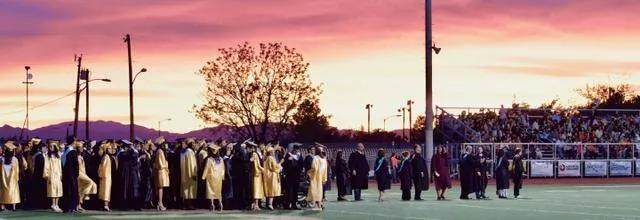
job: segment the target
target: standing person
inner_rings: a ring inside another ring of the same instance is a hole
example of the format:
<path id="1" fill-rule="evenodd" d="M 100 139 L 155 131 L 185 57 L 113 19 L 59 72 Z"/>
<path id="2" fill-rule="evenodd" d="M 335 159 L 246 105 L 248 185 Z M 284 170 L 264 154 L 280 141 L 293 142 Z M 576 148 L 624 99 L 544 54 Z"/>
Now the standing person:
<path id="1" fill-rule="evenodd" d="M 482 147 L 479 147 L 476 155 L 474 155 L 474 163 L 473 167 L 474 171 L 474 188 L 477 199 L 486 199 L 485 193 L 488 181 L 488 166 L 486 158 L 487 158 Z"/>
<path id="2" fill-rule="evenodd" d="M 504 149 L 499 149 L 496 154 L 497 159 L 496 161 L 496 165 L 494 169 L 494 173 L 496 182 L 496 189 L 497 189 L 496 193 L 500 199 L 506 199 L 507 197 L 509 186 L 509 172 L 508 168 L 509 166 L 509 162 L 505 154 Z"/>
<path id="3" fill-rule="evenodd" d="M 343 158 L 343 150 L 338 150 L 336 154 L 335 164 L 334 169 L 334 174 L 336 178 L 336 185 L 338 189 L 338 196 L 337 201 L 348 201 L 345 197 L 347 195 L 351 195 L 350 173 L 346 162 Z"/>
<path id="4" fill-rule="evenodd" d="M 82 155 L 84 148 L 81 144 L 77 146 L 78 156 L 77 158 L 78 162 L 79 171 L 78 178 L 78 191 L 79 197 L 77 210 L 81 212 L 86 211 L 82 206 L 85 200 L 89 200 L 89 196 L 97 193 L 97 186 L 95 182 L 87 175 L 84 157 Z"/>
<path id="5" fill-rule="evenodd" d="M 113 161 L 109 155 L 108 152 L 112 146 L 111 144 L 105 141 L 101 144 L 99 149 L 98 154 L 101 157 L 99 166 L 98 167 L 98 175 L 99 179 L 98 192 L 98 198 L 103 201 L 103 206 L 102 211 L 111 211 L 109 202 L 111 201 L 112 176 L 112 165 Z"/>
<path id="6" fill-rule="evenodd" d="M 74 137 L 68 137 L 67 142 L 68 146 L 66 146 L 61 160 L 63 168 L 63 176 L 62 180 L 63 184 L 63 191 L 64 211 L 70 213 L 74 213 L 78 212 L 77 208 L 78 208 L 79 197 L 78 190 L 78 177 L 79 173 L 78 154 L 75 149 L 76 141 Z"/>
<path id="7" fill-rule="evenodd" d="M 215 201 L 218 201 L 219 210 L 222 211 L 223 210 L 222 197 L 222 187 L 223 181 L 225 177 L 225 164 L 222 158 L 219 154 L 220 147 L 212 144 L 207 147 L 207 156 L 204 162 L 205 163 L 201 179 L 205 180 L 205 188 L 206 198 L 210 200 L 210 205 L 209 209 L 214 212 L 215 208 Z"/>
<path id="8" fill-rule="evenodd" d="M 208 156 L 208 143 L 203 139 L 197 141 L 194 150 L 196 157 L 196 163 L 198 168 L 197 171 L 197 177 L 201 177 L 203 173 L 206 160 Z M 205 179 L 198 178 L 197 181 L 198 188 L 196 194 L 196 200 L 194 200 L 196 208 L 210 208 L 206 204 L 210 201 L 207 198 L 207 196 L 205 188 L 207 183 Z"/>
<path id="9" fill-rule="evenodd" d="M 14 155 L 15 149 L 18 147 L 14 145 L 13 141 L 8 141 L 4 143 L 3 155 L 1 163 L 2 163 L 2 167 L 0 170 L 0 210 L 4 210 L 6 205 L 11 206 L 10 210 L 15 211 L 16 209 L 16 204 L 20 203 L 19 169 L 18 159 Z"/>
<path id="10" fill-rule="evenodd" d="M 31 151 L 33 153 L 31 167 L 31 188 L 29 192 L 30 197 L 31 201 L 29 201 L 31 208 L 38 209 L 47 207 L 46 181 L 43 174 L 44 173 L 46 156 L 48 150 L 46 145 L 38 138 L 32 138 L 33 147 Z"/>
<path id="11" fill-rule="evenodd" d="M 300 145 L 295 143 L 289 144 L 289 152 L 285 155 L 283 165 L 284 181 L 284 191 L 285 197 L 284 208 L 287 209 L 298 210 L 297 203 L 299 187 L 303 163 L 302 158 L 299 151 Z"/>
<path id="12" fill-rule="evenodd" d="M 123 148 L 117 157 L 118 169 L 118 177 L 120 188 L 121 209 L 127 210 L 132 207 L 136 210 L 141 210 L 143 204 L 139 204 L 140 192 L 140 167 L 139 154 L 138 150 L 134 148 L 133 143 L 127 140 L 121 140 Z"/>
<path id="13" fill-rule="evenodd" d="M 231 160 L 232 169 L 231 172 L 232 178 L 234 181 L 234 185 L 236 186 L 233 191 L 234 197 L 234 209 L 247 209 L 249 206 L 249 202 L 251 199 L 252 186 L 251 184 L 252 174 L 251 176 L 252 163 L 249 159 L 251 155 L 247 150 L 246 145 L 247 144 L 244 143 L 235 145 L 234 155 Z"/>
<path id="14" fill-rule="evenodd" d="M 236 145 L 233 143 L 230 144 L 223 140 L 221 143 L 221 146 L 226 146 L 220 149 L 219 155 L 221 155 L 225 166 L 224 178 L 222 182 L 222 202 L 225 207 L 232 207 L 233 202 L 234 190 L 235 186 L 234 185 L 234 181 L 231 174 L 233 168 L 231 163 L 233 156 L 233 147 Z"/>
<path id="15" fill-rule="evenodd" d="M 63 196 L 62 185 L 62 170 L 60 157 L 59 152 L 60 152 L 58 143 L 51 140 L 48 144 L 50 149 L 47 154 L 45 161 L 45 167 L 44 171 L 43 176 L 46 181 L 47 187 L 46 186 L 47 193 L 47 197 L 51 199 L 51 209 L 55 212 L 62 212 L 62 210 L 59 206 L 59 199 Z"/>
<path id="16" fill-rule="evenodd" d="M 391 167 L 391 173 L 392 183 L 398 183 L 397 170 L 399 161 L 397 157 L 399 156 L 394 152 L 393 152 L 390 157 Z"/>
<path id="17" fill-rule="evenodd" d="M 167 191 L 168 197 L 169 205 L 177 209 L 181 207 L 181 195 L 180 191 L 181 187 L 181 181 L 180 158 L 180 154 L 184 146 L 182 139 L 177 139 L 175 144 L 173 144 L 173 148 L 167 151 L 167 161 L 169 166 L 170 186 Z"/>
<path id="18" fill-rule="evenodd" d="M 356 147 L 356 151 L 350 154 L 348 161 L 349 169 L 351 173 L 351 184 L 353 191 L 355 201 L 362 201 L 361 191 L 368 189 L 368 181 L 369 165 L 367 161 L 366 157 L 364 153 L 364 146 L 362 143 L 358 143 Z"/>
<path id="19" fill-rule="evenodd" d="M 389 165 L 385 157 L 385 151 L 381 147 L 378 151 L 374 169 L 375 176 L 379 193 L 378 201 L 380 202 L 384 201 L 384 195 L 385 191 L 390 189 L 391 182 L 391 178 L 389 172 Z"/>
<path id="20" fill-rule="evenodd" d="M 139 204 L 144 207 L 152 207 L 152 197 L 154 189 L 153 184 L 153 165 L 152 150 L 155 146 L 151 140 L 148 140 L 144 143 L 138 143 L 136 148 L 139 152 L 140 174 L 140 197 Z"/>
<path id="21" fill-rule="evenodd" d="M 468 195 L 473 191 L 473 179 L 474 175 L 473 164 L 473 155 L 471 154 L 472 148 L 471 146 L 466 146 L 463 154 L 460 159 L 459 170 L 460 183 L 461 191 L 460 199 L 464 200 L 469 199 Z"/>
<path id="22" fill-rule="evenodd" d="M 404 151 L 402 154 L 402 159 L 399 166 L 398 171 L 398 176 L 400 181 L 402 193 L 402 200 L 405 201 L 409 201 L 411 198 L 411 193 L 413 174 L 412 165 L 410 157 L 410 153 L 408 151 Z"/>
<path id="23" fill-rule="evenodd" d="M 414 152 L 412 156 L 412 164 L 413 178 L 415 189 L 414 196 L 414 200 L 418 201 L 422 200 L 421 196 L 421 192 L 429 189 L 429 172 L 428 172 L 425 159 L 422 156 L 422 150 L 421 146 L 416 144 L 414 147 Z"/>
<path id="24" fill-rule="evenodd" d="M 181 195 L 183 199 L 183 204 L 185 209 L 191 210 L 195 209 L 192 203 L 197 197 L 197 177 L 198 171 L 197 166 L 197 162 L 194 150 L 195 145 L 195 141 L 192 139 L 187 139 L 187 148 L 183 149 L 180 156 L 181 183 Z"/>
<path id="25" fill-rule="evenodd" d="M 524 165 L 522 151 L 520 148 L 517 148 L 515 152 L 515 156 L 514 156 L 512 165 L 510 166 L 513 168 L 509 169 L 513 172 L 512 180 L 514 184 L 514 196 L 517 200 L 520 194 L 520 190 L 522 187 L 522 179 L 524 174 L 525 176 L 526 172 L 526 168 Z"/>
<path id="26" fill-rule="evenodd" d="M 252 164 L 252 202 L 251 209 L 255 211 L 256 210 L 260 210 L 260 201 L 264 199 L 265 197 L 264 193 L 263 174 L 264 169 L 261 163 L 260 157 L 258 152 L 260 149 L 254 145 L 250 148 L 251 154 L 250 160 Z"/>
<path id="27" fill-rule="evenodd" d="M 451 187 L 451 182 L 449 172 L 449 155 L 444 146 L 438 146 L 436 152 L 433 156 L 431 162 L 431 166 L 434 178 L 435 179 L 434 184 L 436 188 L 437 200 L 446 200 L 445 194 L 447 189 Z"/>
<path id="28" fill-rule="evenodd" d="M 273 203 L 274 196 L 275 197 L 281 196 L 280 173 L 282 168 L 281 163 L 276 161 L 275 154 L 275 148 L 270 146 L 269 146 L 266 151 L 264 163 L 263 179 L 264 183 L 264 190 L 268 209 L 274 210 Z"/>
<path id="29" fill-rule="evenodd" d="M 163 202 L 163 189 L 170 186 L 169 171 L 169 167 L 168 162 L 166 158 L 165 152 L 168 150 L 168 146 L 163 137 L 160 137 L 156 139 L 157 148 L 154 154 L 153 163 L 153 170 L 154 184 L 157 194 L 157 211 L 165 211 L 166 209 Z"/>
<path id="30" fill-rule="evenodd" d="M 315 155 L 313 158 L 310 168 L 306 171 L 309 178 L 309 186 L 307 196 L 307 201 L 311 202 L 314 206 L 313 210 L 320 210 L 324 208 L 323 202 L 323 185 L 327 180 L 327 176 L 328 164 L 326 159 L 320 156 L 322 153 L 322 147 L 315 147 Z"/>

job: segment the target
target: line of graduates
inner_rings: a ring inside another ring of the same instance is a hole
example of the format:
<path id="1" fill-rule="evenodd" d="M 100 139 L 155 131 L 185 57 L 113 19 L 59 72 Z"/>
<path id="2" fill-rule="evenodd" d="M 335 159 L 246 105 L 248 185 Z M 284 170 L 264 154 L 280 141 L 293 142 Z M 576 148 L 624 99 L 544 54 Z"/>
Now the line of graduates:
<path id="1" fill-rule="evenodd" d="M 329 168 L 324 147 L 316 146 L 309 149 L 305 158 L 299 144 L 290 144 L 288 148 L 281 147 L 275 142 L 264 144 L 256 144 L 248 140 L 242 143 L 228 143 L 224 141 L 208 142 L 204 140 L 180 139 L 171 144 L 160 137 L 154 141 L 137 139 L 133 142 L 125 140 L 109 140 L 85 142 L 69 137 L 64 144 L 57 140 L 43 141 L 35 137 L 25 144 L 15 141 L 5 141 L 0 148 L 0 206 L 0 210 L 33 209 L 50 209 L 56 212 L 77 213 L 89 209 L 109 211 L 113 208 L 124 210 L 156 209 L 162 211 L 168 208 L 192 210 L 203 208 L 211 210 L 236 209 L 300 209 L 299 205 L 304 204 L 318 210 L 324 208 L 323 203 Z"/>
<path id="2" fill-rule="evenodd" d="M 472 146 L 467 146 L 460 158 L 459 169 L 460 182 L 461 192 L 460 199 L 467 200 L 470 194 L 474 193 L 476 199 L 487 199 L 485 193 L 487 186 L 491 166 L 488 154 L 484 152 L 483 148 L 479 147 L 474 150 Z M 521 149 L 517 148 L 511 161 L 508 160 L 506 149 L 498 149 L 496 153 L 496 158 L 495 165 L 493 169 L 496 186 L 496 194 L 500 199 L 504 199 L 508 198 L 509 180 L 511 179 L 514 184 L 514 197 L 517 199 L 520 194 L 519 192 L 522 187 L 522 180 L 526 172 L 526 167 L 524 163 Z"/>

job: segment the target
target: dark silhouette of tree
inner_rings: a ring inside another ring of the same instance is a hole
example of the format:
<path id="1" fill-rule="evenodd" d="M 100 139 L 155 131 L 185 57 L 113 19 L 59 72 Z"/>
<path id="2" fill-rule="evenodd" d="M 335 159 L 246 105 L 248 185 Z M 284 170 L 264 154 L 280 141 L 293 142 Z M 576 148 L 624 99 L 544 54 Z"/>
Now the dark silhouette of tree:
<path id="1" fill-rule="evenodd" d="M 398 135 L 394 133 L 382 130 L 383 129 L 373 129 L 370 134 L 364 131 L 358 131 L 355 135 L 354 140 L 360 142 L 403 142 L 402 138 Z"/>
<path id="2" fill-rule="evenodd" d="M 635 92 L 632 86 L 626 82 L 621 84 L 615 85 L 598 84 L 593 86 L 588 85 L 584 88 L 576 89 L 577 93 L 588 100 L 587 105 L 579 107 L 594 108 L 619 109 L 623 109 L 640 108 L 640 97 Z"/>
<path id="3" fill-rule="evenodd" d="M 321 114 L 321 110 L 318 104 L 318 100 L 309 100 L 307 99 L 300 104 L 296 113 L 293 115 L 295 140 L 302 142 L 325 141 L 323 140 L 318 140 L 323 138 L 328 131 L 329 127 L 329 120 L 330 116 L 326 116 Z"/>
<path id="4" fill-rule="evenodd" d="M 411 128 L 411 133 L 412 141 L 413 143 L 418 142 L 424 142 L 426 137 L 425 136 L 425 130 L 426 132 L 425 123 L 425 116 L 423 115 L 419 115 L 414 123 Z"/>
<path id="5" fill-rule="evenodd" d="M 257 141 L 265 141 L 269 139 L 278 139 L 291 123 L 293 114 L 304 100 L 315 100 L 321 92 L 320 87 L 313 85 L 307 72 L 309 65 L 297 51 L 280 43 L 261 43 L 257 49 L 246 42 L 235 47 L 223 48 L 219 49 L 220 55 L 208 63 L 197 73 L 204 78 L 206 85 L 204 93 L 204 103 L 198 106 L 193 105 L 195 116 L 207 124 L 224 125 L 232 126 L 240 138 L 253 138 Z"/>

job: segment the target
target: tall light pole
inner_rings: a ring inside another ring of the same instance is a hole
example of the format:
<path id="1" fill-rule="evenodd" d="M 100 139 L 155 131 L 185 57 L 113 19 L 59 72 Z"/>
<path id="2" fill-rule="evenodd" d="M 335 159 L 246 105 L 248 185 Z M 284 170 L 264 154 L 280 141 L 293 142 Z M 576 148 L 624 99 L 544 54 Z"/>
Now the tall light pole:
<path id="1" fill-rule="evenodd" d="M 89 130 L 90 125 L 89 120 L 90 122 L 89 115 L 89 101 L 90 93 L 89 86 L 90 82 L 98 80 L 100 81 L 107 82 L 111 82 L 111 80 L 109 79 L 90 79 L 90 71 L 87 69 L 83 69 L 85 70 L 82 70 L 81 74 L 85 80 L 84 85 L 85 83 L 85 87 L 83 88 L 86 92 L 86 97 L 85 104 L 86 104 L 85 108 L 86 112 L 85 117 L 85 141 L 88 142 L 90 141 L 90 128 Z"/>
<path id="2" fill-rule="evenodd" d="M 82 54 L 79 54 L 81 55 L 75 57 L 75 61 L 77 62 L 77 74 L 75 98 L 74 116 L 73 131 L 73 137 L 77 139 L 78 121 L 78 116 L 80 89 L 80 78 L 81 70 Z"/>
<path id="3" fill-rule="evenodd" d="M 166 121 L 170 121 L 173 119 L 169 118 L 165 118 L 167 119 L 159 120 L 158 123 L 158 137 L 162 136 L 161 135 L 161 122 Z"/>
<path id="4" fill-rule="evenodd" d="M 432 78 L 433 74 L 432 69 L 432 51 L 439 55 L 441 48 L 436 47 L 433 43 L 432 38 L 432 15 L 431 0 L 425 0 L 425 52 L 426 62 L 425 66 L 426 90 L 426 102 L 425 125 L 425 146 L 424 155 L 427 161 L 427 165 L 428 171 L 430 168 L 430 163 L 433 153 L 433 107 Z"/>
<path id="5" fill-rule="evenodd" d="M 129 89 L 129 101 L 130 107 L 129 105 L 130 115 L 130 141 L 133 142 L 135 138 L 134 127 L 135 126 L 134 119 L 134 111 L 133 90 L 133 85 L 135 81 L 135 80 L 140 73 L 147 72 L 147 68 L 142 68 L 135 76 L 134 78 L 133 73 L 132 60 L 131 49 L 131 39 L 130 34 L 126 34 L 124 40 L 127 44 L 128 59 Z"/>
<path id="6" fill-rule="evenodd" d="M 26 109 L 25 121 L 23 125 L 23 129 L 21 130 L 20 139 L 22 139 L 22 133 L 25 129 L 24 128 L 26 127 L 26 138 L 28 141 L 29 137 L 29 85 L 35 83 L 29 80 L 31 80 L 33 76 L 29 71 L 31 69 L 30 66 L 25 66 L 26 75 L 25 76 L 25 81 L 21 83 L 25 84 L 26 88 Z"/>
<path id="7" fill-rule="evenodd" d="M 365 108 L 367 111 L 367 133 L 370 133 L 370 120 L 371 108 L 374 106 L 370 104 L 366 104 Z"/>
<path id="8" fill-rule="evenodd" d="M 413 131 L 412 124 L 412 106 L 415 102 L 411 100 L 408 100 L 407 103 L 408 108 L 407 110 L 409 115 L 408 118 L 409 118 L 408 125 L 409 126 L 408 141 L 410 143 L 412 143 L 412 129 Z"/>
<path id="9" fill-rule="evenodd" d="M 397 117 L 402 117 L 402 115 L 398 114 L 396 115 L 389 116 L 385 118 L 384 117 L 383 124 L 383 130 L 386 131 L 386 121 L 392 118 Z"/>
<path id="10" fill-rule="evenodd" d="M 401 112 L 402 112 L 402 139 L 405 140 L 406 140 L 405 137 L 405 113 L 406 109 L 407 108 L 403 107 L 401 108 L 396 111 Z"/>

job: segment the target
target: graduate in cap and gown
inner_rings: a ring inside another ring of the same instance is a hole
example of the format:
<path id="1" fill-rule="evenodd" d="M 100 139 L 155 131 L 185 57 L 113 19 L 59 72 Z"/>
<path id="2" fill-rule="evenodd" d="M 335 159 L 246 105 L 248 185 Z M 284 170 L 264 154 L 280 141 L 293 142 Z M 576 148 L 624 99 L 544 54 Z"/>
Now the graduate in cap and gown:
<path id="1" fill-rule="evenodd" d="M 79 166 L 78 153 L 75 148 L 79 143 L 72 137 L 67 137 L 67 145 L 64 150 L 61 160 L 63 171 L 63 176 L 62 180 L 63 184 L 63 197 L 64 211 L 66 212 L 73 213 L 78 212 L 79 199 L 78 186 Z"/>
<path id="2" fill-rule="evenodd" d="M 10 210 L 15 211 L 16 205 L 21 202 L 20 197 L 19 174 L 19 165 L 18 159 L 14 156 L 15 150 L 18 147 L 11 141 L 4 142 L 3 155 L 0 162 L 2 167 L 0 170 L 0 209 L 4 210 L 6 206 L 10 206 Z"/>
<path id="3" fill-rule="evenodd" d="M 225 164 L 225 176 L 222 182 L 222 201 L 225 207 L 232 207 L 234 194 L 235 182 L 232 175 L 233 170 L 232 163 L 232 159 L 234 154 L 233 150 L 236 143 L 226 143 L 226 141 L 222 141 L 220 146 L 226 146 L 221 148 L 219 153 L 222 157 Z"/>
<path id="4" fill-rule="evenodd" d="M 465 149 L 463 154 L 460 159 L 459 169 L 460 181 L 461 192 L 460 199 L 469 199 L 468 194 L 473 193 L 473 178 L 474 174 L 473 165 L 472 147 L 468 145 Z"/>
<path id="5" fill-rule="evenodd" d="M 166 151 L 167 160 L 169 167 L 169 174 L 170 186 L 166 192 L 167 195 L 164 197 L 168 197 L 166 200 L 171 207 L 176 208 L 181 208 L 182 197 L 181 196 L 181 179 L 180 160 L 180 156 L 183 148 L 186 148 L 186 144 L 184 143 L 184 139 L 177 139 L 171 149 Z"/>
<path id="6" fill-rule="evenodd" d="M 231 162 L 232 165 L 231 174 L 233 181 L 234 186 L 233 191 L 234 197 L 235 209 L 245 209 L 249 207 L 249 204 L 252 204 L 252 174 L 253 164 L 250 159 L 252 155 L 247 148 L 246 140 L 245 142 L 235 145 L 234 153 Z"/>
<path id="7" fill-rule="evenodd" d="M 203 173 L 201 179 L 205 181 L 205 194 L 207 199 L 210 200 L 210 204 L 209 209 L 212 211 L 216 209 L 215 201 L 217 201 L 220 212 L 223 210 L 222 197 L 222 189 L 223 181 L 225 177 L 225 165 L 224 161 L 220 155 L 220 147 L 214 144 L 209 144 L 206 148 L 207 152 L 207 156 L 204 161 L 204 166 Z"/>
<path id="8" fill-rule="evenodd" d="M 281 196 L 281 192 L 280 173 L 282 168 L 281 164 L 283 161 L 279 162 L 276 160 L 275 155 L 276 151 L 274 147 L 268 146 L 266 149 L 264 164 L 263 176 L 265 197 L 267 198 L 267 208 L 274 211 L 273 202 L 274 197 L 278 197 Z"/>
<path id="9" fill-rule="evenodd" d="M 494 168 L 494 172 L 496 184 L 496 193 L 500 199 L 506 199 L 508 195 L 509 183 L 509 162 L 505 154 L 504 149 L 499 149 L 496 153 L 497 161 L 496 159 L 496 164 Z"/>
<path id="10" fill-rule="evenodd" d="M 208 143 L 203 139 L 198 141 L 197 140 L 194 150 L 196 154 L 197 167 L 198 167 L 197 175 L 200 177 L 203 173 L 206 160 L 208 156 Z M 197 184 L 198 184 L 196 207 L 201 208 L 208 208 L 207 203 L 209 199 L 207 198 L 205 189 L 206 185 L 206 181 L 204 179 L 198 178 Z"/>
<path id="11" fill-rule="evenodd" d="M 334 170 L 334 174 L 336 179 L 337 193 L 338 198 L 336 199 L 339 201 L 348 201 L 345 197 L 347 195 L 351 195 L 350 173 L 346 162 L 343 157 L 343 150 L 338 150 L 336 154 Z"/>
<path id="12" fill-rule="evenodd" d="M 47 197 L 51 199 L 51 209 L 55 212 L 62 212 L 62 210 L 59 206 L 59 199 L 63 196 L 62 173 L 62 169 L 61 160 L 59 155 L 60 151 L 59 143 L 55 141 L 49 141 L 48 143 L 49 149 L 45 161 L 45 166 L 43 176 L 46 181 L 46 189 Z"/>
<path id="13" fill-rule="evenodd" d="M 521 148 L 518 148 L 515 150 L 515 154 L 513 158 L 512 163 L 509 169 L 512 175 L 512 180 L 514 184 L 514 198 L 518 198 L 520 194 L 520 190 L 522 187 L 522 180 L 524 176 L 525 174 L 526 176 L 526 167 L 524 164 L 522 152 Z"/>
<path id="14" fill-rule="evenodd" d="M 473 164 L 474 172 L 474 189 L 477 199 L 486 199 L 485 193 L 488 182 L 488 169 L 489 165 L 487 161 L 487 156 L 484 151 L 482 147 L 477 147 L 478 151 L 474 155 L 474 166 Z"/>
<path id="15" fill-rule="evenodd" d="M 425 191 L 429 189 L 429 172 L 427 168 L 425 159 L 422 156 L 422 149 L 420 145 L 415 145 L 411 163 L 412 163 L 413 178 L 414 184 L 414 200 L 418 201 L 422 200 L 421 193 L 424 189 Z"/>
<path id="16" fill-rule="evenodd" d="M 30 201 L 31 208 L 39 209 L 47 207 L 46 181 L 44 178 L 45 160 L 47 152 L 47 146 L 38 138 L 33 138 L 31 141 L 33 147 L 32 150 L 33 153 L 31 167 L 31 181 L 29 193 Z"/>
<path id="17" fill-rule="evenodd" d="M 136 148 L 139 152 L 140 174 L 140 198 L 139 203 L 144 207 L 152 207 L 153 205 L 151 199 L 154 191 L 152 186 L 153 180 L 153 170 L 152 149 L 155 148 L 151 140 L 148 140 L 144 142 L 139 142 L 136 146 Z"/>
<path id="18" fill-rule="evenodd" d="M 400 186 L 402 193 L 401 197 L 403 201 L 409 201 L 411 198 L 411 190 L 412 186 L 413 172 L 411 160 L 409 151 L 404 151 L 402 154 L 402 159 L 399 166 L 398 171 L 398 177 L 400 181 Z"/>
<path id="19" fill-rule="evenodd" d="M 299 186 L 301 180 L 301 176 L 303 167 L 303 159 L 299 151 L 301 144 L 291 143 L 288 148 L 289 148 L 289 152 L 284 156 L 283 169 L 284 176 L 283 180 L 284 186 L 284 209 L 299 209 L 297 206 Z"/>
<path id="20" fill-rule="evenodd" d="M 100 163 L 98 169 L 99 184 L 98 185 L 98 198 L 103 201 L 103 211 L 110 211 L 110 206 L 112 187 L 112 164 L 116 162 L 112 160 L 108 153 L 112 147 L 112 144 L 105 141 L 100 146 L 98 153 L 100 157 Z"/>
<path id="21" fill-rule="evenodd" d="M 391 176 L 389 173 L 389 164 L 385 157 L 385 152 L 382 148 L 378 150 L 377 160 L 375 160 L 374 171 L 377 184 L 379 193 L 378 201 L 380 202 L 384 201 L 384 195 L 385 191 L 390 189 L 391 181 Z"/>
<path id="22" fill-rule="evenodd" d="M 260 201 L 265 198 L 264 189 L 263 176 L 264 168 L 261 162 L 261 159 L 258 152 L 260 151 L 259 147 L 255 144 L 251 143 L 249 148 L 251 153 L 250 161 L 252 165 L 251 167 L 252 175 L 252 179 L 251 183 L 252 189 L 252 203 L 251 210 L 260 210 Z"/>
<path id="23" fill-rule="evenodd" d="M 77 156 L 79 172 L 78 177 L 78 190 L 79 198 L 77 211 L 85 211 L 82 206 L 85 200 L 89 200 L 89 195 L 96 194 L 97 192 L 97 186 L 95 182 L 87 175 L 86 170 L 84 156 L 83 158 L 82 154 L 84 150 L 82 144 L 77 145 L 78 157 Z"/>
<path id="24" fill-rule="evenodd" d="M 306 200 L 312 203 L 314 210 L 320 210 L 324 208 L 323 202 L 323 196 L 324 192 L 323 187 L 328 178 L 327 173 L 328 167 L 328 163 L 326 159 L 321 156 L 322 154 L 323 148 L 319 146 L 315 148 L 315 152 L 310 168 L 306 171 L 309 178 L 309 186 Z"/>
<path id="25" fill-rule="evenodd" d="M 197 197 L 197 190 L 198 186 L 197 182 L 198 178 L 198 173 L 197 160 L 195 154 L 194 149 L 196 142 L 192 139 L 187 139 L 187 148 L 182 149 L 180 154 L 180 158 L 181 186 L 181 195 L 183 199 L 184 204 L 184 208 L 189 209 L 195 209 L 192 203 Z"/>
<path id="26" fill-rule="evenodd" d="M 432 172 L 434 179 L 434 183 L 436 190 L 437 200 L 445 200 L 445 193 L 448 188 L 451 188 L 451 182 L 449 172 L 449 155 L 446 150 L 446 148 L 442 146 L 436 147 L 436 151 L 433 156 L 431 162 L 431 166 Z"/>
<path id="27" fill-rule="evenodd" d="M 123 140 L 121 141 L 123 148 L 117 157 L 118 169 L 118 180 L 121 181 L 116 184 L 120 186 L 119 190 L 120 204 L 122 209 L 126 210 L 132 207 L 137 210 L 141 210 L 143 204 L 139 204 L 140 194 L 140 171 L 139 152 L 134 148 L 133 143 L 127 140 Z"/>
<path id="28" fill-rule="evenodd" d="M 156 145 L 157 147 L 154 154 L 153 163 L 153 167 L 154 185 L 156 189 L 157 193 L 157 210 L 161 211 L 167 210 L 163 202 L 163 189 L 170 186 L 169 171 L 169 165 L 165 153 L 168 149 L 168 145 L 163 137 L 156 138 Z"/>

